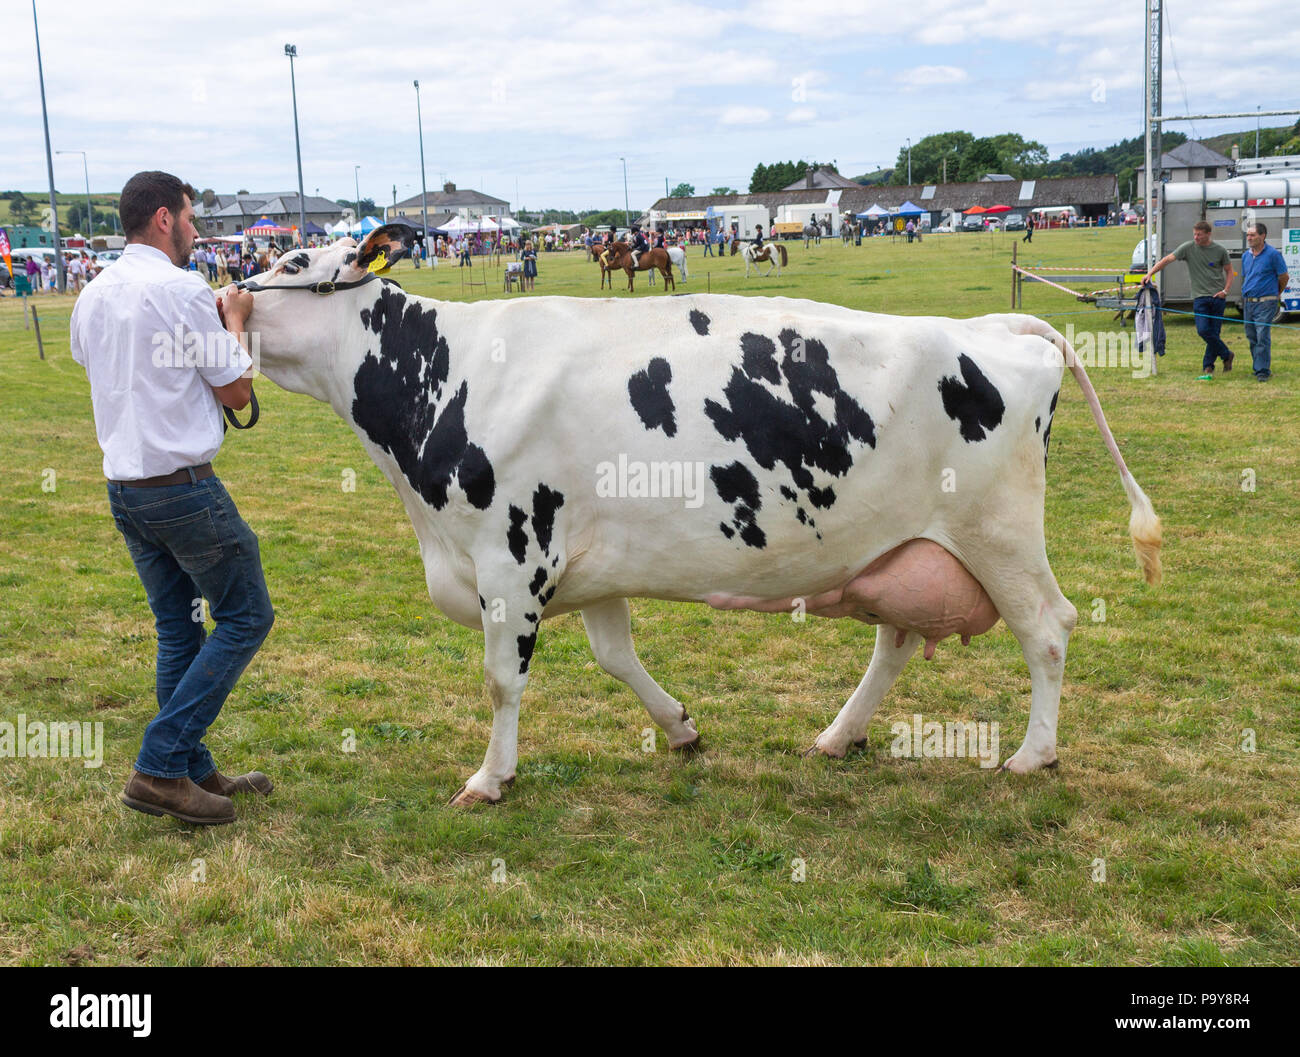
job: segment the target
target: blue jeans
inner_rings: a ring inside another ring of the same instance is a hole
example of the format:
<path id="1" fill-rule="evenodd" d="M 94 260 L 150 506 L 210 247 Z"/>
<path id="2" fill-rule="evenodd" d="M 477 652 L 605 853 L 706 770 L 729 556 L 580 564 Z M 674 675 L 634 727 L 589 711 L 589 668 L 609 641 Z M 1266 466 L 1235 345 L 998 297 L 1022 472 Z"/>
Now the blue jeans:
<path id="1" fill-rule="evenodd" d="M 1257 377 L 1267 377 L 1271 375 L 1271 324 L 1278 308 L 1278 302 L 1273 300 L 1261 302 L 1244 302 L 1242 307 L 1245 321 L 1245 335 L 1251 349 L 1253 370 Z"/>
<path id="2" fill-rule="evenodd" d="M 108 483 L 110 508 L 142 582 L 155 619 L 158 638 L 156 692 L 159 712 L 147 726 L 135 770 L 159 778 L 189 777 L 198 784 L 217 769 L 202 739 L 233 687 L 271 629 L 274 617 L 261 566 L 257 538 L 244 521 L 218 477 L 152 489 Z M 201 597 L 207 601 L 217 629 L 208 637 L 202 623 Z"/>
<path id="3" fill-rule="evenodd" d="M 1196 297 L 1193 303 L 1196 329 L 1206 346 L 1203 358 L 1202 369 L 1207 371 L 1213 368 L 1216 358 L 1222 358 L 1226 364 L 1232 353 L 1219 336 L 1226 303 L 1225 298 L 1211 297 Z"/>
<path id="4" fill-rule="evenodd" d="M 704 256 L 713 256 L 713 245 L 711 241 L 704 241 Z"/>

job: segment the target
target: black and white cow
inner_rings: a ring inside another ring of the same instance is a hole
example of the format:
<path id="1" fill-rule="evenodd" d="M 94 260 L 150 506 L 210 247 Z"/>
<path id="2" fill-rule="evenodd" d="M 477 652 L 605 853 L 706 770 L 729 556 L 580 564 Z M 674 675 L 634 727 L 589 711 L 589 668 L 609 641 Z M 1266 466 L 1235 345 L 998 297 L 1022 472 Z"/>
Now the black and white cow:
<path id="1" fill-rule="evenodd" d="M 1004 767 L 1020 773 L 1055 763 L 1058 710 L 1067 642 L 1077 616 L 1049 569 L 1043 533 L 1046 455 L 1064 366 L 1068 362 L 1120 473 L 1131 507 L 1130 531 L 1149 582 L 1159 580 L 1160 527 L 1152 506 L 1125 466 L 1086 375 L 1060 334 L 1036 318 L 1008 314 L 967 320 L 885 316 L 802 300 L 699 295 L 614 302 L 562 297 L 449 304 L 410 295 L 385 279 L 322 296 L 274 287 L 362 280 L 379 254 L 400 257 L 408 230 L 394 225 L 374 231 L 360 247 L 350 240 L 294 257 L 260 279 L 250 325 L 261 337 L 261 370 L 280 386 L 327 402 L 351 427 L 398 492 L 416 530 L 431 600 L 451 619 L 485 633 L 485 674 L 495 713 L 486 759 L 452 802 L 497 801 L 516 770 L 518 712 L 541 622 L 580 609 L 597 662 L 635 691 L 676 750 L 696 746 L 699 734 L 684 708 L 646 673 L 633 649 L 627 598 L 644 597 L 853 618 L 882 625 L 866 676 L 813 749 L 837 757 L 862 738 L 875 708 L 919 645 L 986 631 L 1000 616 L 1020 641 L 1031 675 L 1030 717 L 1024 742 Z"/>

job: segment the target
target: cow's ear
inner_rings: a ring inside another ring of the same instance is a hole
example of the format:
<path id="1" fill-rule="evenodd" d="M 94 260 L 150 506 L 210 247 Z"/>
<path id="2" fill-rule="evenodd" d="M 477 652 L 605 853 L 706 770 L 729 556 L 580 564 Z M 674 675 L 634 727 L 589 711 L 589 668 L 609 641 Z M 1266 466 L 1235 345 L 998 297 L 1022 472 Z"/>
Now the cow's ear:
<path id="1" fill-rule="evenodd" d="M 377 228 L 368 235 L 357 250 L 356 267 L 366 271 L 382 272 L 408 254 L 415 240 L 415 230 L 408 225 L 396 223 L 390 223 Z"/>

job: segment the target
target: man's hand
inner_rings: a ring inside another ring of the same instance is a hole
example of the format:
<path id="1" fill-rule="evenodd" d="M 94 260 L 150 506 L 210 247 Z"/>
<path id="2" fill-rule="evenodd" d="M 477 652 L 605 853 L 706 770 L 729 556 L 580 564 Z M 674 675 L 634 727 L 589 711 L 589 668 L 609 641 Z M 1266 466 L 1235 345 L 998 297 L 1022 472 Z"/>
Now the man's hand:
<path id="1" fill-rule="evenodd" d="M 223 326 L 232 333 L 237 334 L 244 332 L 246 323 L 253 309 L 254 297 L 251 292 L 239 289 L 233 283 L 219 293 L 216 300 L 218 314 Z"/>

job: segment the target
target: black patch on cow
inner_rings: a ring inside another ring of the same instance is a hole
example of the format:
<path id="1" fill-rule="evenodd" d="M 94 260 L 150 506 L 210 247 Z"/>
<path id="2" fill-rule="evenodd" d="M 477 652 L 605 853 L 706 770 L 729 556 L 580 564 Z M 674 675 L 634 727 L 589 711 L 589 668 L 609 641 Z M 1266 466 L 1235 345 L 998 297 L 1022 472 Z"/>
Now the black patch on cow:
<path id="1" fill-rule="evenodd" d="M 628 390 L 631 403 L 647 430 L 662 427 L 667 436 L 672 437 L 676 434 L 675 407 L 667 388 L 672 378 L 671 367 L 665 359 L 658 357 L 651 359 L 646 368 L 632 375 L 628 382 Z"/>
<path id="2" fill-rule="evenodd" d="M 538 615 L 529 611 L 528 613 L 525 613 L 525 620 L 531 623 L 538 624 L 540 619 Z"/>
<path id="3" fill-rule="evenodd" d="M 776 358 L 776 345 L 770 338 L 752 333 L 746 333 L 741 337 L 742 361 L 745 374 L 751 379 L 764 379 L 775 385 L 780 384 L 780 372 Z"/>
<path id="4" fill-rule="evenodd" d="M 724 536 L 729 539 L 735 537 L 735 532 L 729 525 L 724 522 L 720 522 L 719 527 Z"/>
<path id="5" fill-rule="evenodd" d="M 530 660 L 536 644 L 537 634 L 535 630 L 528 635 L 517 636 L 517 646 L 521 662 L 519 670 L 520 674 L 527 674 Z"/>
<path id="6" fill-rule="evenodd" d="M 483 596 L 479 595 L 478 598 L 480 605 L 481 609 L 486 609 L 486 603 Z"/>
<path id="7" fill-rule="evenodd" d="M 710 474 L 720 498 L 725 502 L 734 503 L 732 524 L 746 545 L 760 549 L 766 546 L 766 536 L 756 523 L 757 512 L 761 507 L 758 482 L 751 471 L 742 463 L 734 462 L 727 466 L 711 466 Z"/>
<path id="8" fill-rule="evenodd" d="M 1035 421 L 1035 431 L 1039 433 L 1041 426 L 1041 416 L 1036 416 Z"/>
<path id="9" fill-rule="evenodd" d="M 802 524 L 806 524 L 808 520 L 806 512 L 802 507 L 798 507 L 796 511 L 796 519 Z"/>
<path id="10" fill-rule="evenodd" d="M 300 252 L 286 260 L 286 267 L 292 267 L 296 270 L 310 266 L 310 257 L 308 253 L 304 252 Z"/>
<path id="11" fill-rule="evenodd" d="M 358 253 L 351 251 L 344 256 L 344 265 L 351 265 L 356 259 Z"/>
<path id="12" fill-rule="evenodd" d="M 777 336 L 784 350 L 778 365 L 775 343 L 759 334 L 742 335 L 742 366 L 735 366 L 723 391 L 726 404 L 706 398 L 704 410 L 722 437 L 741 441 L 759 467 L 770 470 L 783 463 L 795 488 L 804 492 L 812 506 L 825 509 L 835 502 L 834 488 L 815 484 L 814 469 L 840 478 L 853 466 L 852 441 L 876 447 L 874 420 L 852 395 L 842 389 L 823 341 L 806 339 L 788 327 Z M 834 422 L 827 421 L 814 407 L 815 393 L 829 398 L 834 408 Z M 781 388 L 784 379 L 784 392 L 774 392 L 759 379 Z"/>
<path id="13" fill-rule="evenodd" d="M 528 537 L 523 527 L 527 519 L 525 511 L 511 504 L 508 511 L 510 523 L 507 533 L 507 541 L 510 552 L 518 564 L 522 565 L 525 561 Z"/>
<path id="14" fill-rule="evenodd" d="M 555 513 L 564 503 L 563 494 L 543 484 L 539 484 L 533 495 L 533 513 L 531 521 L 534 534 L 543 553 L 549 553 L 554 525 Z"/>
<path id="15" fill-rule="evenodd" d="M 529 587 L 529 593 L 535 596 L 540 592 L 546 581 L 548 574 L 547 570 L 544 566 L 540 566 L 536 570 Z"/>
<path id="16" fill-rule="evenodd" d="M 1046 467 L 1048 458 L 1048 454 L 1050 443 L 1050 435 L 1052 422 L 1059 397 L 1059 389 L 1054 395 L 1050 404 L 1046 427 L 1043 432 L 1042 438 L 1044 450 L 1044 466 Z"/>
<path id="17" fill-rule="evenodd" d="M 968 443 L 983 440 L 991 430 L 1001 423 L 1005 409 L 1005 404 L 999 392 L 970 357 L 963 353 L 959 355 L 960 380 L 955 376 L 942 377 L 938 385 L 945 411 L 951 419 L 959 423 L 961 436 Z"/>
<path id="18" fill-rule="evenodd" d="M 781 495 L 785 498 L 791 501 L 797 500 L 797 494 L 791 489 L 784 485 L 781 485 L 779 489 Z"/>
<path id="19" fill-rule="evenodd" d="M 556 586 L 551 584 L 538 598 L 539 605 L 544 609 L 554 595 L 556 590 Z"/>
<path id="20" fill-rule="evenodd" d="M 438 333 L 436 308 L 409 301 L 399 287 L 385 285 L 368 311 L 362 309 L 361 320 L 378 338 L 378 350 L 370 349 L 354 377 L 353 418 L 371 441 L 393 456 L 406 479 L 424 500 L 440 511 L 447 504 L 449 487 L 456 481 L 474 508 L 488 509 L 495 493 L 494 471 L 483 449 L 469 441 L 464 418 L 469 386 L 466 380 L 449 397 L 445 390 L 451 366 L 447 341 Z"/>
<path id="21" fill-rule="evenodd" d="M 704 313 L 696 309 L 692 309 L 688 317 L 691 324 L 698 335 L 705 336 L 708 334 L 708 329 L 711 321 L 709 317 Z"/>

